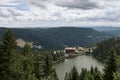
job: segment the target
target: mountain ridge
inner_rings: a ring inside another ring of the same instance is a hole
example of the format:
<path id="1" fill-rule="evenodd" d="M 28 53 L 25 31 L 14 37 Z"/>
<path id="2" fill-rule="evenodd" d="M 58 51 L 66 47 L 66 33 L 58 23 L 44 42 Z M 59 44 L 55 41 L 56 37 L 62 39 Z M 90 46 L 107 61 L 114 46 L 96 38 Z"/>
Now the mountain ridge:
<path id="1" fill-rule="evenodd" d="M 111 37 L 110 35 L 100 32 L 93 30 L 95 29 L 90 28 L 86 28 L 72 27 L 57 27 L 53 28 L 49 28 L 45 29 L 37 28 L 11 28 L 11 29 L 14 33 L 16 38 L 21 38 L 25 40 L 25 41 L 34 42 L 35 45 L 43 45 L 41 46 L 45 49 L 62 49 L 67 46 L 85 46 L 92 45 L 94 43 L 105 39 Z M 0 28 L 0 35 L 1 35 L 9 28 Z"/>

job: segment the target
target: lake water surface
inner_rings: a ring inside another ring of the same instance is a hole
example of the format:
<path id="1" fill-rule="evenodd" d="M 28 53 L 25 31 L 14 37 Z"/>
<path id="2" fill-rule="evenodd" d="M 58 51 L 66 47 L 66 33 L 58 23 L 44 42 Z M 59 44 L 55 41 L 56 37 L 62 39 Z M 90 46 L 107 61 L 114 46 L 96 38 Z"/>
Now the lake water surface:
<path id="1" fill-rule="evenodd" d="M 70 72 L 74 65 L 75 66 L 76 66 L 77 69 L 80 74 L 81 68 L 85 68 L 90 69 L 92 65 L 94 68 L 96 65 L 101 72 L 103 68 L 103 64 L 94 58 L 90 56 L 82 55 L 83 56 L 79 56 L 71 59 L 66 59 L 65 62 L 56 64 L 55 65 L 56 72 L 59 79 L 60 80 L 64 80 L 64 77 L 66 72 Z"/>

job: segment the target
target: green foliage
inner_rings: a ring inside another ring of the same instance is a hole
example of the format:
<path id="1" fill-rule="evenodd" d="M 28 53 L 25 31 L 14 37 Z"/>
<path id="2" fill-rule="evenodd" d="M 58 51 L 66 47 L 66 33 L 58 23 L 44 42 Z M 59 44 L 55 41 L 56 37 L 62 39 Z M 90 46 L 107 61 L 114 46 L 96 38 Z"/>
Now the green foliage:
<path id="1" fill-rule="evenodd" d="M 119 69 L 120 65 L 120 55 L 119 57 L 120 53 L 120 48 L 119 50 L 120 46 L 120 38 L 110 38 L 112 39 L 105 40 L 99 43 L 98 43 L 96 47 L 97 47 L 93 52 L 93 56 L 102 61 L 103 61 L 107 60 L 104 71 L 103 80 L 114 80 L 112 79 L 116 80 L 119 80 L 120 76 L 119 74 L 120 72 L 120 67 Z M 116 53 L 118 55 L 116 58 Z"/>
<path id="2" fill-rule="evenodd" d="M 107 60 L 106 65 L 104 71 L 103 79 L 106 80 L 114 80 L 114 72 L 115 74 L 117 70 L 117 66 L 116 55 L 114 49 L 112 49 L 109 54 L 108 61 Z"/>
<path id="3" fill-rule="evenodd" d="M 80 76 L 80 80 L 102 80 L 102 76 L 101 72 L 96 68 L 98 67 L 93 68 L 92 66 L 90 70 L 90 71 L 86 69 L 82 69 L 81 72 Z"/>
<path id="4" fill-rule="evenodd" d="M 54 53 L 52 53 L 53 61 L 64 61 L 65 60 L 65 56 L 63 51 L 54 51 Z"/>
<path id="5" fill-rule="evenodd" d="M 20 49 L 23 51 L 19 51 L 16 44 L 16 40 L 11 30 L 8 30 L 3 36 L 2 43 L 1 41 L 0 48 L 0 80 L 58 80 L 56 73 L 53 67 L 53 60 L 52 55 L 49 51 L 47 52 L 41 51 L 43 52 L 39 51 L 38 52 L 40 53 L 38 54 L 33 51 L 32 50 L 31 48 L 27 43 L 23 49 Z"/>
<path id="6" fill-rule="evenodd" d="M 34 59 L 34 70 L 35 76 L 36 76 L 38 80 L 41 80 L 44 75 L 43 71 L 43 67 L 42 67 L 44 64 L 42 58 L 43 57 L 39 54 L 37 54 Z"/>
<path id="7" fill-rule="evenodd" d="M 18 58 L 19 54 L 17 53 L 17 49 L 16 40 L 11 30 L 8 30 L 3 36 L 2 43 L 1 41 L 0 48 L 0 79 L 3 80 L 15 80 L 13 79 L 19 80 L 19 79 L 21 72 L 21 64 L 20 67 L 19 64 L 20 63 L 18 59 L 17 61 L 17 57 L 19 60 L 19 56 Z M 19 67 L 18 67 L 16 66 L 19 66 Z"/>
<path id="8" fill-rule="evenodd" d="M 115 51 L 119 56 L 120 52 L 120 48 L 119 50 L 120 46 L 120 38 L 110 38 L 112 39 L 105 40 L 97 44 L 96 49 L 92 52 L 93 56 L 102 61 L 106 61 L 104 60 L 107 59 L 108 55 L 108 51 L 110 51 L 112 47 L 113 48 L 114 48 Z"/>
<path id="9" fill-rule="evenodd" d="M 90 68 L 92 69 L 88 70 L 85 68 L 86 69 L 82 68 L 81 71 L 80 76 L 78 73 L 76 68 L 74 66 L 70 73 L 66 73 L 65 78 L 64 80 L 102 80 L 102 76 L 101 72 L 96 68 L 98 67 L 93 68 L 93 67 Z"/>
<path id="10" fill-rule="evenodd" d="M 66 72 L 64 80 L 70 80 L 70 78 L 69 73 Z"/>
<path id="11" fill-rule="evenodd" d="M 25 40 L 26 41 L 34 42 L 34 44 L 39 45 L 40 45 L 44 48 L 42 49 L 62 49 L 66 46 L 64 45 L 71 46 L 76 46 L 78 45 L 83 46 L 87 46 L 97 42 L 98 41 L 100 41 L 107 38 L 105 37 L 108 36 L 109 38 L 109 35 L 93 30 L 95 29 L 89 28 L 84 28 L 68 27 L 62 27 L 60 28 L 50 28 L 46 29 L 36 28 L 29 29 L 31 28 L 25 29 L 26 28 L 21 29 L 23 28 L 19 29 L 14 29 L 14 28 L 12 29 L 15 34 L 15 35 L 17 38 L 21 38 Z M 2 33 L 3 32 L 7 30 L 4 28 L 0 28 L 0 36 Z"/>
<path id="12" fill-rule="evenodd" d="M 117 72 L 113 74 L 114 80 L 120 80 L 120 72 Z"/>
<path id="13" fill-rule="evenodd" d="M 33 71 L 34 69 L 34 60 L 32 54 L 33 56 L 31 47 L 27 44 L 26 44 L 23 49 L 22 54 L 22 62 L 21 60 L 22 64 L 23 72 L 22 76 L 23 74 L 22 80 L 33 80 L 33 78 L 35 78 Z"/>
<path id="14" fill-rule="evenodd" d="M 74 65 L 70 73 L 66 73 L 65 78 L 64 80 L 79 80 L 79 75 L 75 66 Z"/>
<path id="15" fill-rule="evenodd" d="M 43 80 L 41 79 L 50 80 L 58 80 L 56 73 L 53 66 L 53 59 L 52 55 L 50 51 L 41 51 L 43 52 L 39 52 L 35 54 L 34 61 L 34 72 L 38 80 Z"/>
<path id="16" fill-rule="evenodd" d="M 44 70 L 43 71 L 45 76 L 51 75 L 50 74 L 52 71 L 53 65 L 53 61 L 52 56 L 48 53 L 46 53 L 45 56 L 43 56 L 44 65 L 43 66 Z"/>
<path id="17" fill-rule="evenodd" d="M 75 66 L 73 66 L 73 69 L 71 71 L 71 79 L 74 80 L 79 80 L 79 75 Z"/>

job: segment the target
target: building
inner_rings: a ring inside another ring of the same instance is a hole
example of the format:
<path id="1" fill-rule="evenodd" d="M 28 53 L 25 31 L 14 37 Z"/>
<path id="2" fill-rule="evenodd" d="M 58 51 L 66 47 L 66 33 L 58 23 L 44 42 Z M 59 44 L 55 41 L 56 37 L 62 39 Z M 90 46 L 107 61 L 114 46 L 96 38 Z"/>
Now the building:
<path id="1" fill-rule="evenodd" d="M 74 56 L 78 54 L 78 50 L 74 47 L 67 47 L 64 49 L 65 57 L 71 56 Z"/>

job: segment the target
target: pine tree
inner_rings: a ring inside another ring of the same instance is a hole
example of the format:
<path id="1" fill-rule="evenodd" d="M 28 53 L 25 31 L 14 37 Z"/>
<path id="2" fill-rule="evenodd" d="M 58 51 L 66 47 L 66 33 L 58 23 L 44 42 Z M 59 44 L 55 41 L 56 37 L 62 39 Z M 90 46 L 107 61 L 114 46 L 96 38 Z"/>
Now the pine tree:
<path id="1" fill-rule="evenodd" d="M 66 73 L 64 80 L 79 80 L 79 75 L 75 66 L 74 65 L 70 73 Z"/>
<path id="2" fill-rule="evenodd" d="M 22 63 L 23 69 L 23 75 L 22 73 L 23 77 L 23 80 L 31 80 L 35 77 L 33 73 L 34 67 L 34 62 L 32 54 L 32 50 L 30 46 L 27 44 L 26 44 L 23 49 L 22 55 L 23 55 Z"/>
<path id="3" fill-rule="evenodd" d="M 41 55 L 38 53 L 37 52 L 34 58 L 34 72 L 37 79 L 38 80 L 42 80 L 42 79 L 44 76 L 43 68 L 44 62 Z"/>
<path id="4" fill-rule="evenodd" d="M 71 80 L 79 80 L 79 75 L 75 66 L 74 65 L 71 71 L 71 73 L 72 77 Z"/>
<path id="5" fill-rule="evenodd" d="M 68 73 L 66 72 L 64 80 L 70 80 L 70 77 Z"/>
<path id="6" fill-rule="evenodd" d="M 112 49 L 109 54 L 108 61 L 107 60 L 106 65 L 104 71 L 103 79 L 106 80 L 114 80 L 114 73 L 116 73 L 117 69 L 116 56 L 114 49 Z"/>
<path id="7" fill-rule="evenodd" d="M 90 73 L 90 74 L 94 74 L 94 70 L 93 66 L 91 66 Z"/>
<path id="8" fill-rule="evenodd" d="M 35 56 L 34 69 L 35 76 L 36 76 L 38 80 L 58 80 L 56 73 L 53 66 L 53 59 L 49 52 L 43 51 L 44 52 L 37 53 Z"/>
<path id="9" fill-rule="evenodd" d="M 88 80 L 88 72 L 86 68 L 85 69 L 81 69 L 80 80 Z"/>
<path id="10" fill-rule="evenodd" d="M 19 60 L 16 60 L 17 51 L 16 53 L 17 46 L 16 41 L 16 40 L 14 36 L 12 31 L 10 30 L 9 30 L 1 37 L 3 37 L 2 40 L 0 47 L 0 80 L 18 80 L 18 78 L 20 74 L 18 73 L 20 73 L 18 69 L 20 68 L 18 67 L 17 69 L 17 62 L 15 62 Z"/>
<path id="11" fill-rule="evenodd" d="M 50 80 L 59 80 L 56 73 L 55 69 L 53 69 L 52 73 L 50 75 Z"/>
<path id="12" fill-rule="evenodd" d="M 28 44 L 27 43 L 24 47 L 22 52 L 23 56 L 25 56 L 30 55 L 31 57 L 32 53 L 32 49 L 30 45 Z"/>
<path id="13" fill-rule="evenodd" d="M 43 68 L 44 76 L 49 76 L 50 74 L 53 70 L 53 60 L 52 56 L 48 53 L 45 53 L 44 57 L 43 58 L 44 63 Z"/>
<path id="14" fill-rule="evenodd" d="M 97 67 L 95 67 L 94 72 L 95 70 L 93 77 L 94 75 L 94 80 L 102 80 L 102 75 L 100 71 L 99 71 Z"/>

